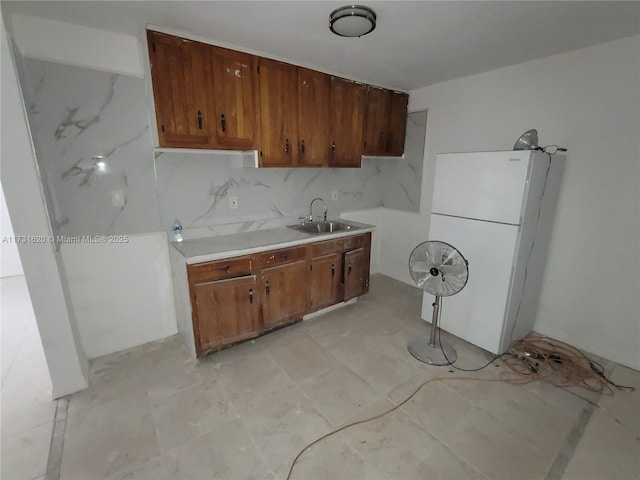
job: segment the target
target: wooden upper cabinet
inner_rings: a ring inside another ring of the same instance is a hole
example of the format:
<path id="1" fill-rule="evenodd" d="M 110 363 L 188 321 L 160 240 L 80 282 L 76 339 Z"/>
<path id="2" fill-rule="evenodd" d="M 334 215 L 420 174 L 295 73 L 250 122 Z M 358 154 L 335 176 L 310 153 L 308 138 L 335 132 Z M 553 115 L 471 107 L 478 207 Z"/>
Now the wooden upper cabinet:
<path id="1" fill-rule="evenodd" d="M 259 144 L 260 110 L 257 79 L 257 57 L 249 54 L 212 46 L 209 47 L 213 77 L 213 95 L 209 95 L 214 104 L 209 107 L 214 117 L 211 123 L 215 140 L 215 146 L 219 148 L 252 149 L 257 149 Z"/>
<path id="2" fill-rule="evenodd" d="M 387 149 L 389 118 L 391 101 L 391 91 L 373 86 L 368 86 L 367 92 L 366 109 L 366 122 L 364 144 L 364 155 L 372 155 L 385 154 Z"/>
<path id="3" fill-rule="evenodd" d="M 152 31 L 147 31 L 159 142 L 160 147 L 230 149 L 257 149 L 260 142 L 259 97 L 257 78 L 257 57 L 247 54 Z"/>
<path id="4" fill-rule="evenodd" d="M 259 155 L 260 166 L 271 167 L 293 167 L 298 154 L 298 127 L 297 123 L 298 111 L 298 97 L 297 66 L 263 58 L 259 58 L 260 109 L 261 121 L 261 147 Z"/>
<path id="5" fill-rule="evenodd" d="M 364 155 L 376 155 L 399 156 L 403 154 L 406 128 L 408 99 L 408 95 L 403 93 L 372 86 L 368 86 L 366 112 L 364 150 Z"/>
<path id="6" fill-rule="evenodd" d="M 207 88 L 211 74 L 207 51 L 202 44 L 156 32 L 148 31 L 148 42 L 159 140 L 160 146 L 177 147 L 206 148 L 210 142 L 208 125 L 207 98 Z"/>
<path id="7" fill-rule="evenodd" d="M 406 130 L 408 109 L 408 95 L 403 93 L 396 92 L 392 92 L 391 95 L 389 121 L 389 131 L 387 147 L 387 154 L 394 156 L 401 156 L 404 152 Z"/>
<path id="8" fill-rule="evenodd" d="M 298 72 L 298 133 L 299 143 L 297 163 L 301 166 L 324 166 L 328 164 L 330 145 L 329 139 L 330 103 L 330 76 L 323 73 L 299 67 Z"/>
<path id="9" fill-rule="evenodd" d="M 331 99 L 330 122 L 330 140 L 331 144 L 330 167 L 345 167 L 360 168 L 363 145 L 363 135 L 366 92 L 366 85 L 332 76 L 330 94 Z"/>
<path id="10" fill-rule="evenodd" d="M 359 83 L 289 64 L 153 31 L 147 32 L 159 143 L 159 147 L 246 150 L 259 150 L 259 166 L 264 167 L 361 167 L 361 155 L 379 155 L 400 156 L 404 150 L 408 95 Z"/>

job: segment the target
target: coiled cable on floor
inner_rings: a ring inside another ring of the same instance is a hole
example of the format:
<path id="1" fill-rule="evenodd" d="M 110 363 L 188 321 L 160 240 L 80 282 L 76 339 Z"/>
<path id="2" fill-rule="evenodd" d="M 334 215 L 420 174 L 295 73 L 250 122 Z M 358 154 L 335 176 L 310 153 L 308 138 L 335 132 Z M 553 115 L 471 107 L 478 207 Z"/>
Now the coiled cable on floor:
<path id="1" fill-rule="evenodd" d="M 618 390 L 635 391 L 634 387 L 620 385 L 615 383 L 605 376 L 604 367 L 598 362 L 589 358 L 578 349 L 564 342 L 540 335 L 532 334 L 527 337 L 516 342 L 510 350 L 512 356 L 505 359 L 503 363 L 511 372 L 502 374 L 502 378 L 510 383 L 521 384 L 537 381 L 544 381 L 558 387 L 578 387 L 593 392 L 606 395 L 613 395 L 612 387 Z"/>

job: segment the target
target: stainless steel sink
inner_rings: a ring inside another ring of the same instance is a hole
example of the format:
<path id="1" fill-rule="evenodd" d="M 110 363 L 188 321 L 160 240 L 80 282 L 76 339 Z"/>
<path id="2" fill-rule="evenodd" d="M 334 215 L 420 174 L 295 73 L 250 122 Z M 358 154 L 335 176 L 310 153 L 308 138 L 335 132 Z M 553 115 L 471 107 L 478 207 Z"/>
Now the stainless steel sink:
<path id="1" fill-rule="evenodd" d="M 357 230 L 361 228 L 344 222 L 332 221 L 323 221 L 321 222 L 311 222 L 303 224 L 291 225 L 287 227 L 303 232 L 313 234 L 333 233 L 347 231 Z"/>

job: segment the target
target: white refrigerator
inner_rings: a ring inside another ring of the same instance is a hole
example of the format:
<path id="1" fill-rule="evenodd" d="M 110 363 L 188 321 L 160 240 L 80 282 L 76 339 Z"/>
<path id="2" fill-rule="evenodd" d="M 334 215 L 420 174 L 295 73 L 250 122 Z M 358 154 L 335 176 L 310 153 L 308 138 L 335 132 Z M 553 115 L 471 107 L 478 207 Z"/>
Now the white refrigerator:
<path id="1" fill-rule="evenodd" d="M 466 287 L 456 295 L 443 298 L 440 328 L 495 354 L 506 352 L 513 342 L 526 336 L 533 328 L 559 192 L 565 157 L 561 155 L 550 156 L 542 151 L 501 151 L 491 152 L 441 154 L 437 156 L 432 207 L 429 230 L 429 239 L 443 241 L 457 248 L 469 263 L 469 277 Z M 431 321 L 433 295 L 424 293 L 421 318 Z"/>

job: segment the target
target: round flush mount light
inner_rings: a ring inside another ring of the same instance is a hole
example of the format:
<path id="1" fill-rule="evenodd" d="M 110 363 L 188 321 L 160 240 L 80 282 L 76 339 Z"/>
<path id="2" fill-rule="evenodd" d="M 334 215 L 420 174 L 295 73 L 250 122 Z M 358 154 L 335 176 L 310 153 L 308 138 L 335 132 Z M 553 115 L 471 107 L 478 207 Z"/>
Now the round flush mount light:
<path id="1" fill-rule="evenodd" d="M 374 11 L 366 6 L 354 5 L 348 5 L 339 8 L 331 12 L 329 27 L 334 34 L 345 37 L 360 37 L 369 33 L 375 29 L 376 25 L 376 15 Z"/>

